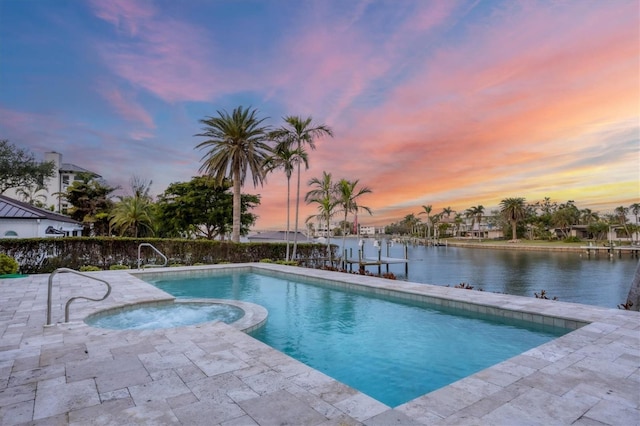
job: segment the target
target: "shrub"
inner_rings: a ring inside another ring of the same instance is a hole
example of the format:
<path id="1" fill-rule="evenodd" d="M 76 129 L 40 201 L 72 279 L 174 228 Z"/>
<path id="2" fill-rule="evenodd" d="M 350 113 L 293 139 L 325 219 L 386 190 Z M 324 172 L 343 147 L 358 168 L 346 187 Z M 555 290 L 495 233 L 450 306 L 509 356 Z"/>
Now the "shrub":
<path id="1" fill-rule="evenodd" d="M 16 260 L 9 256 L 4 254 L 0 254 L 0 275 L 4 275 L 15 274 L 19 271 L 19 265 Z"/>
<path id="2" fill-rule="evenodd" d="M 564 239 L 563 242 L 568 243 L 578 243 L 583 241 L 578 237 L 574 236 L 573 236 L 572 236 Z"/>
<path id="3" fill-rule="evenodd" d="M 203 264 L 211 265 L 215 264 L 256 262 L 262 259 L 280 260 L 286 257 L 286 243 L 244 243 L 238 244 L 226 241 L 179 239 L 148 239 L 101 237 L 66 237 L 57 238 L 0 239 L 0 252 L 18 260 L 21 273 L 28 274 L 49 273 L 58 268 L 63 267 L 77 270 L 84 265 L 95 265 L 105 270 L 116 264 L 128 265 L 133 268 L 137 264 L 139 243 L 149 242 L 169 259 L 169 263 L 186 265 Z M 313 267 L 328 257 L 326 245 L 305 243 L 298 246 L 299 256 L 297 260 L 302 266 Z M 141 260 L 143 265 L 156 262 L 157 253 L 145 246 L 141 252 Z M 338 246 L 332 244 L 331 249 L 334 253 Z"/>
<path id="4" fill-rule="evenodd" d="M 282 260 L 278 260 L 274 263 L 282 265 L 294 266 L 298 266 L 299 265 L 297 261 L 289 260 L 291 261 Z M 272 263 L 274 262 L 270 262 L 268 263 Z"/>
<path id="5" fill-rule="evenodd" d="M 557 301 L 558 299 L 558 298 L 554 296 L 552 299 L 548 299 L 550 298 L 546 295 L 546 291 L 545 290 L 541 290 L 540 294 L 536 293 L 534 293 L 535 298 L 540 299 L 544 299 Z"/>
<path id="6" fill-rule="evenodd" d="M 121 270 L 130 269 L 129 266 L 120 264 L 114 264 L 109 267 L 109 270 Z"/>
<path id="7" fill-rule="evenodd" d="M 474 287 L 469 284 L 462 282 L 457 285 L 453 287 L 463 289 L 472 290 Z"/>
<path id="8" fill-rule="evenodd" d="M 81 272 L 102 271 L 101 270 L 101 268 L 91 265 L 85 265 L 79 268 L 80 273 Z"/>
<path id="9" fill-rule="evenodd" d="M 272 259 L 264 258 L 266 259 L 262 259 L 261 258 L 260 263 L 274 263 Z"/>

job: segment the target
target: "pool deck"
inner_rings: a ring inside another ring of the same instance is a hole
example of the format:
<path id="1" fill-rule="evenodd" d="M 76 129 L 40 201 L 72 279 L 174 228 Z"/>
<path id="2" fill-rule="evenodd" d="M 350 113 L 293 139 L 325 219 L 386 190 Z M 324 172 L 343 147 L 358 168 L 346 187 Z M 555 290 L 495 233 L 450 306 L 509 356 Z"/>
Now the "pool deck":
<path id="1" fill-rule="evenodd" d="M 171 272 L 240 267 L 289 272 L 345 283 L 349 286 L 365 285 L 380 294 L 401 290 L 411 299 L 426 299 L 451 307 L 576 328 L 575 331 L 393 409 L 265 345 L 232 326 L 218 322 L 168 329 L 139 331 L 98 329 L 84 325 L 83 318 L 95 312 L 127 304 L 172 299 L 169 295 L 123 270 L 88 273 L 112 283 L 113 293 L 103 302 L 74 301 L 70 306 L 71 322 L 64 324 L 64 304 L 69 297 L 80 295 L 102 297 L 104 284 L 73 274 L 57 274 L 54 279 L 52 319 L 60 324 L 46 326 L 48 274 L 0 280 L 0 424 L 67 425 L 174 424 L 197 425 L 519 425 L 640 425 L 640 313 L 622 310 L 397 281 L 342 273 L 266 264 L 162 269 Z"/>

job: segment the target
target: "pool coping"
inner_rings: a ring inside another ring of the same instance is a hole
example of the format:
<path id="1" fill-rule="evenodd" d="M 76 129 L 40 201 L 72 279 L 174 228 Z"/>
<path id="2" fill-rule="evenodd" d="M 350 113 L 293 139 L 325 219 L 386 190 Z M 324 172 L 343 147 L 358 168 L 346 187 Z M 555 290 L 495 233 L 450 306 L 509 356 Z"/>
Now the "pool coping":
<path id="1" fill-rule="evenodd" d="M 228 264 L 215 266 L 166 268 L 161 271 L 197 273 L 233 268 L 294 274 L 331 281 L 356 288 L 363 286 L 381 294 L 400 291 L 417 300 L 441 301 L 442 306 L 486 312 L 518 319 L 537 318 L 576 329 L 559 338 L 395 408 L 391 408 L 292 359 L 221 322 L 152 331 L 107 331 L 87 326 L 80 320 L 93 312 L 118 305 L 172 299 L 165 293 L 140 279 L 159 270 L 95 272 L 114 284 L 112 296 L 100 304 L 80 302 L 71 305 L 72 322 L 44 328 L 47 275 L 37 275 L 0 283 L 0 299 L 2 303 L 0 353 L 0 411 L 5 423 L 37 422 L 82 424 L 91 419 L 99 424 L 124 422 L 132 415 L 155 423 L 190 422 L 206 419 L 209 424 L 270 424 L 287 421 L 291 424 L 365 424 L 370 425 L 403 424 L 640 424 L 640 313 L 569 303 L 388 280 L 380 278 L 270 264 Z M 104 290 L 80 277 L 64 277 L 65 285 L 55 282 L 54 318 L 61 319 L 66 298 L 80 291 L 97 294 Z M 221 406 L 220 396 L 203 394 L 199 384 L 212 381 L 225 400 Z"/>

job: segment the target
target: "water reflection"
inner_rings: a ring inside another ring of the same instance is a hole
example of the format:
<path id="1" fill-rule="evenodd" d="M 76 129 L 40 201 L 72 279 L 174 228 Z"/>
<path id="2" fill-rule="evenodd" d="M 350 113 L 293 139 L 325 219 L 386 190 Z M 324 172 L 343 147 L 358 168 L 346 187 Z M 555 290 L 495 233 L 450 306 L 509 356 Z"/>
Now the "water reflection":
<path id="1" fill-rule="evenodd" d="M 516 250 L 501 250 L 441 247 L 408 246 L 409 261 L 408 276 L 405 276 L 404 264 L 389 265 L 389 270 L 395 274 L 398 278 L 414 282 L 454 286 L 462 282 L 487 291 L 534 297 L 534 293 L 544 289 L 549 297 L 558 297 L 560 301 L 573 302 L 614 308 L 626 299 L 638 261 L 625 254 L 622 258 L 610 258 L 606 255 L 591 257 L 575 252 L 540 252 Z M 377 257 L 377 250 L 370 239 L 365 242 L 365 257 Z M 389 256 L 402 258 L 404 250 L 403 245 L 395 244 L 389 248 Z M 347 247 L 353 247 L 357 254 L 357 241 L 352 239 L 347 241 Z M 377 267 L 369 267 L 370 272 L 377 273 Z M 386 256 L 386 244 L 384 249 Z"/>

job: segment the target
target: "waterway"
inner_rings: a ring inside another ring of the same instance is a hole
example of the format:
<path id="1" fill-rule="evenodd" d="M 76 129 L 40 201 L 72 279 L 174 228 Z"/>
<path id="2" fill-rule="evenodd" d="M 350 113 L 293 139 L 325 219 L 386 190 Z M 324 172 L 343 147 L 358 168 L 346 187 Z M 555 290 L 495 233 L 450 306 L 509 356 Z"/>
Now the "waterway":
<path id="1" fill-rule="evenodd" d="M 463 282 L 475 288 L 471 291 L 479 290 L 531 297 L 544 290 L 549 298 L 557 297 L 561 301 L 579 303 L 614 308 L 626 300 L 638 261 L 627 254 L 620 258 L 616 256 L 611 259 L 606 253 L 589 257 L 582 253 L 572 252 L 509 250 L 451 247 L 430 247 L 409 245 L 407 249 L 409 261 L 407 276 L 404 264 L 392 264 L 387 267 L 400 280 L 453 287 Z M 364 245 L 364 257 L 377 258 L 379 249 L 373 245 L 373 239 L 366 239 Z M 400 244 L 389 244 L 389 257 L 404 258 L 404 246 Z M 358 239 L 347 239 L 346 247 L 352 249 L 353 256 L 357 259 Z M 382 239 L 381 256 L 387 256 L 387 242 Z M 378 266 L 368 266 L 367 271 L 378 274 Z M 341 246 L 342 240 L 336 239 L 331 242 Z M 384 264 L 381 269 L 382 274 L 388 270 Z"/>

